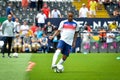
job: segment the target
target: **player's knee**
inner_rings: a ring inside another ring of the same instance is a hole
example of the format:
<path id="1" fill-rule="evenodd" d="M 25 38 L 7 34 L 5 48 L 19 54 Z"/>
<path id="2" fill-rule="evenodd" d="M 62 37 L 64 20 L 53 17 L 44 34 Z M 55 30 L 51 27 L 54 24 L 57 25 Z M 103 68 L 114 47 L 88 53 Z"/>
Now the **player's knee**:
<path id="1" fill-rule="evenodd" d="M 58 49 L 57 48 L 56 53 L 60 53 L 61 51 L 62 50 Z"/>
<path id="2" fill-rule="evenodd" d="M 66 55 L 63 55 L 63 59 L 64 61 L 68 58 L 67 57 Z"/>

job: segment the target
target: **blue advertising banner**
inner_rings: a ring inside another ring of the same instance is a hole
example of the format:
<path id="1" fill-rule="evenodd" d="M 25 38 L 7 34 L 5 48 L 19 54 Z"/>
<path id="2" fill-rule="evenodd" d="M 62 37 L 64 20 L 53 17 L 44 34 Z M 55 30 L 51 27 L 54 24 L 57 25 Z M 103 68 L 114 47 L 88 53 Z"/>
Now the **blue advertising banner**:
<path id="1" fill-rule="evenodd" d="M 120 26 L 120 19 L 112 18 L 75 18 L 76 21 L 78 21 L 79 27 L 83 27 L 86 23 L 90 24 L 90 26 L 94 28 L 99 27 L 107 27 L 109 23 L 112 23 L 113 21 L 117 21 L 116 22 L 119 28 Z M 46 19 L 46 23 L 49 21 L 54 25 L 57 27 L 59 26 L 60 21 L 67 19 L 65 18 L 51 18 L 53 19 L 50 18 L 48 19 Z"/>

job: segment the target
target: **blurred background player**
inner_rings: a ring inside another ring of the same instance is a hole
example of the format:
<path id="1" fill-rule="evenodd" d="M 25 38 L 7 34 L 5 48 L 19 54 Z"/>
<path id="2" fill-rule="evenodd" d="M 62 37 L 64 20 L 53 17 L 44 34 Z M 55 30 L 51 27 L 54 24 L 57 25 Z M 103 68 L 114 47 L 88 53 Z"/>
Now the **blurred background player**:
<path id="1" fill-rule="evenodd" d="M 89 32 L 87 27 L 85 27 L 83 33 L 81 35 L 82 40 L 81 47 L 81 52 L 85 54 L 87 54 L 89 50 L 90 46 L 90 36 L 91 36 L 90 32 Z"/>
<path id="2" fill-rule="evenodd" d="M 7 44 L 8 44 L 8 48 L 7 53 L 8 51 L 8 57 L 11 58 L 10 54 L 11 52 L 12 41 L 14 34 L 14 22 L 12 20 L 12 15 L 9 14 L 8 16 L 8 20 L 5 20 L 2 25 L 2 33 L 4 36 L 4 44 L 2 48 L 2 52 L 3 56 L 1 57 L 5 57 L 4 52 L 5 54 Z"/>
<path id="3" fill-rule="evenodd" d="M 66 20 L 61 21 L 59 26 L 58 30 L 56 30 L 54 34 L 48 38 L 52 39 L 59 34 L 61 34 L 61 37 L 57 46 L 57 50 L 55 52 L 53 56 L 52 65 L 52 69 L 56 68 L 56 62 L 58 58 L 58 56 L 61 52 L 63 55 L 62 57 L 57 64 L 58 65 L 59 64 L 63 64 L 65 60 L 66 60 L 69 55 L 71 47 L 71 46 L 75 47 L 76 37 L 77 37 L 78 25 L 76 21 L 74 20 L 73 19 L 74 13 L 72 12 L 68 12 L 68 19 Z"/>
<path id="4" fill-rule="evenodd" d="M 113 23 L 109 23 L 108 28 L 109 26 L 109 30 L 111 30 L 115 29 L 115 31 L 118 27 L 118 24 L 117 26 L 116 21 L 111 22 Z"/>

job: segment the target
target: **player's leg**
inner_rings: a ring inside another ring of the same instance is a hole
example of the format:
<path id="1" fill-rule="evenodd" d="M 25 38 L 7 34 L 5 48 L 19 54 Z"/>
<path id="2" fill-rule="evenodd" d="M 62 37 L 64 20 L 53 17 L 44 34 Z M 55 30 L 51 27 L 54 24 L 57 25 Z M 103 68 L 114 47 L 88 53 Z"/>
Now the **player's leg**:
<path id="1" fill-rule="evenodd" d="M 7 38 L 5 37 L 3 38 L 4 44 L 2 48 L 2 51 L 1 51 L 3 55 L 1 56 L 4 57 L 5 57 L 5 54 L 4 56 L 7 44 Z"/>
<path id="2" fill-rule="evenodd" d="M 56 67 L 56 62 L 60 53 L 61 53 L 61 49 L 58 48 L 55 52 L 53 56 L 52 64 L 52 68 Z"/>
<path id="3" fill-rule="evenodd" d="M 61 53 L 61 51 L 64 47 L 65 42 L 61 40 L 60 40 L 57 46 L 57 50 L 55 52 L 53 56 L 52 65 L 52 70 L 55 66 L 56 68 L 56 62 L 60 53 Z"/>
<path id="4" fill-rule="evenodd" d="M 17 52 L 17 45 L 15 45 L 17 44 L 13 45 L 14 52 Z"/>
<path id="5" fill-rule="evenodd" d="M 18 52 L 19 54 L 22 50 L 22 46 L 21 43 L 18 47 Z"/>
<path id="6" fill-rule="evenodd" d="M 65 45 L 62 51 L 63 56 L 62 57 L 57 64 L 57 65 L 61 64 L 62 65 L 65 61 L 69 55 L 71 47 L 71 46 L 65 43 Z"/>
<path id="7" fill-rule="evenodd" d="M 8 57 L 12 57 L 10 56 L 11 52 L 12 42 L 12 37 L 9 37 L 8 42 Z"/>
<path id="8" fill-rule="evenodd" d="M 59 61 L 57 64 L 58 65 L 62 65 L 64 63 L 67 58 L 67 56 L 63 54 L 63 56 Z"/>

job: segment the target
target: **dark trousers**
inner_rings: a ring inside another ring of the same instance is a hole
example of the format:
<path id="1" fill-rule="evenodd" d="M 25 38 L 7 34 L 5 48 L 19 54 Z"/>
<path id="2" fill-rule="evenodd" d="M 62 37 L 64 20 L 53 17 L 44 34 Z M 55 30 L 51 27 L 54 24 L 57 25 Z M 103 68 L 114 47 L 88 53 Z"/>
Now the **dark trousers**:
<path id="1" fill-rule="evenodd" d="M 4 56 L 4 54 L 7 50 L 8 56 L 10 56 L 12 43 L 12 37 L 5 37 L 3 38 L 4 44 L 2 48 L 2 53 Z M 8 43 L 8 50 L 6 47 Z"/>
<path id="2" fill-rule="evenodd" d="M 43 5 L 43 1 L 42 0 L 38 0 L 37 7 L 37 11 L 40 11 L 42 9 Z"/>

